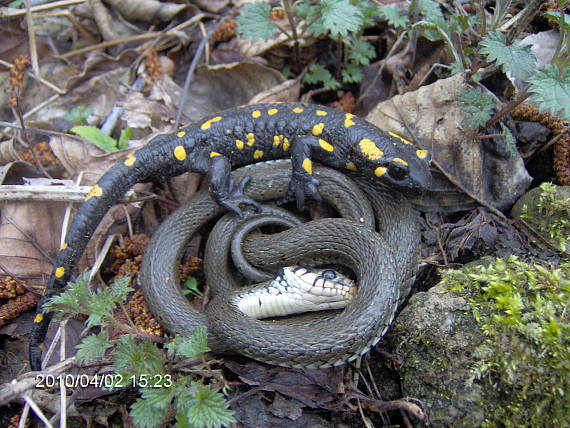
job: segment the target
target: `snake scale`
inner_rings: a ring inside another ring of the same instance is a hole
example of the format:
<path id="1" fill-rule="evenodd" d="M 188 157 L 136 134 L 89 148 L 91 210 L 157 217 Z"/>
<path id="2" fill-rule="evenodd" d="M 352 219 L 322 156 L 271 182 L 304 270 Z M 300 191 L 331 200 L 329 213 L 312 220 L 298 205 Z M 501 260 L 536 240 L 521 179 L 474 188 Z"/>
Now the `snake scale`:
<path id="1" fill-rule="evenodd" d="M 319 180 L 319 193 L 345 218 L 327 218 L 310 221 L 279 233 L 246 240 L 242 251 L 250 263 L 271 270 L 308 261 L 315 263 L 327 261 L 342 264 L 350 268 L 356 276 L 358 285 L 356 296 L 346 309 L 335 315 L 325 315 L 318 320 L 261 321 L 247 317 L 232 305 L 228 296 L 236 292 L 237 282 L 228 273 L 228 258 L 229 240 L 208 242 L 205 258 L 205 275 L 214 295 L 204 313 L 195 309 L 183 294 L 178 281 L 178 266 L 186 243 L 203 225 L 224 212 L 208 192 L 200 192 L 174 212 L 159 228 L 150 241 L 141 270 L 141 281 L 146 300 L 152 312 L 169 332 L 189 336 L 197 325 L 207 326 L 210 349 L 217 353 L 241 354 L 260 361 L 283 366 L 316 368 L 339 365 L 356 358 L 369 350 L 384 335 L 394 316 L 398 303 L 408 294 L 414 278 L 419 256 L 419 228 L 415 212 L 408 200 L 399 193 L 355 177 L 356 184 L 337 171 L 315 165 L 315 175 Z M 291 173 L 290 161 L 277 161 L 264 164 L 257 164 L 234 171 L 236 179 L 249 175 L 253 177 L 245 190 L 248 196 L 261 202 L 285 197 Z M 242 220 L 229 215 L 217 235 L 224 236 Z M 373 229 L 376 221 L 378 233 Z"/>

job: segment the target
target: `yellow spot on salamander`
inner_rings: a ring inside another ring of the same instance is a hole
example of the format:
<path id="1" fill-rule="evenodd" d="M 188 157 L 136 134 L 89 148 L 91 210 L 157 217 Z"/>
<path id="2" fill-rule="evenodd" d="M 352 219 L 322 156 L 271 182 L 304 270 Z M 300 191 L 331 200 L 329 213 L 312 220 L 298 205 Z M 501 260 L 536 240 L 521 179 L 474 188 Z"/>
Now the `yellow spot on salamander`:
<path id="1" fill-rule="evenodd" d="M 283 135 L 278 135 L 280 136 L 274 136 L 273 139 L 273 147 L 279 147 L 283 141 Z"/>
<path id="2" fill-rule="evenodd" d="M 262 150 L 256 150 L 253 155 L 253 157 L 255 160 L 259 159 L 263 157 L 264 153 Z"/>
<path id="3" fill-rule="evenodd" d="M 318 116 L 326 116 L 328 113 L 326 111 L 318 110 L 316 112 L 317 117 Z"/>
<path id="4" fill-rule="evenodd" d="M 274 108 L 273 109 L 269 109 L 267 112 L 269 116 L 274 115 L 278 113 L 278 109 Z"/>
<path id="5" fill-rule="evenodd" d="M 252 112 L 252 117 L 255 118 L 259 118 L 261 116 L 261 112 L 258 110 L 256 110 Z"/>
<path id="6" fill-rule="evenodd" d="M 103 194 L 103 190 L 98 184 L 94 184 L 96 185 L 92 186 L 89 192 L 86 196 L 85 199 L 86 201 L 94 197 L 99 197 Z"/>
<path id="7" fill-rule="evenodd" d="M 251 147 L 255 142 L 255 135 L 253 133 L 249 133 L 246 135 L 247 141 L 247 143 L 246 144 Z"/>
<path id="8" fill-rule="evenodd" d="M 386 173 L 387 169 L 386 167 L 377 167 L 374 172 L 374 173 L 377 177 L 381 177 L 382 176 Z"/>
<path id="9" fill-rule="evenodd" d="M 243 149 L 245 144 L 242 140 L 236 139 L 235 142 L 237 148 L 239 149 Z"/>
<path id="10" fill-rule="evenodd" d="M 423 159 L 427 157 L 428 153 L 428 151 L 426 150 L 416 150 L 416 154 L 419 159 Z"/>
<path id="11" fill-rule="evenodd" d="M 356 165 L 352 162 L 347 162 L 345 166 L 346 168 L 347 169 L 351 171 L 355 171 L 357 170 Z"/>
<path id="12" fill-rule="evenodd" d="M 319 123 L 315 125 L 314 125 L 312 129 L 312 131 L 313 135 L 317 136 L 322 134 L 324 127 L 324 123 Z"/>
<path id="13" fill-rule="evenodd" d="M 312 170 L 312 162 L 309 158 L 305 158 L 302 163 L 302 166 L 305 171 L 309 174 L 312 175 L 313 171 Z"/>
<path id="14" fill-rule="evenodd" d="M 129 167 L 133 165 L 136 161 L 136 158 L 133 153 L 129 153 L 124 161 L 124 165 Z"/>
<path id="15" fill-rule="evenodd" d="M 404 144 L 411 145 L 412 143 L 408 140 L 397 134 L 392 132 L 389 132 L 387 133 L 393 137 L 397 138 L 403 142 Z"/>
<path id="16" fill-rule="evenodd" d="M 34 319 L 34 323 L 39 323 L 43 321 L 43 314 L 37 314 Z"/>
<path id="17" fill-rule="evenodd" d="M 304 109 L 300 107 L 297 107 L 293 108 L 292 112 L 293 110 L 293 112 L 298 114 L 303 112 L 304 110 Z"/>
<path id="18" fill-rule="evenodd" d="M 65 241 L 64 244 L 63 242 L 60 248 L 60 250 L 64 250 L 65 249 L 69 246 L 68 245 Z"/>
<path id="19" fill-rule="evenodd" d="M 282 147 L 283 149 L 283 151 L 287 151 L 290 147 L 290 143 L 288 139 L 289 138 L 284 138 Z"/>
<path id="20" fill-rule="evenodd" d="M 334 148 L 333 145 L 322 139 L 319 139 L 319 143 L 320 147 L 326 151 L 331 152 L 335 149 Z"/>
<path id="21" fill-rule="evenodd" d="M 355 117 L 355 115 L 348 113 L 345 114 L 344 126 L 347 128 L 351 126 L 355 125 L 355 122 L 351 119 Z"/>
<path id="22" fill-rule="evenodd" d="M 218 122 L 223 119 L 222 118 L 221 116 L 217 116 L 213 118 L 208 120 L 201 125 L 201 129 L 204 130 L 206 130 L 210 128 L 212 124 L 213 123 Z"/>
<path id="23" fill-rule="evenodd" d="M 181 161 L 185 160 L 187 155 L 186 152 L 185 148 L 182 146 L 176 146 L 174 149 L 173 153 L 176 159 Z"/>
<path id="24" fill-rule="evenodd" d="M 59 266 L 55 271 L 55 276 L 56 278 L 60 278 L 64 276 L 65 272 L 65 271 L 64 267 Z"/>
<path id="25" fill-rule="evenodd" d="M 185 136 L 186 134 L 186 132 L 185 131 L 181 131 L 176 134 L 178 138 L 181 138 Z"/>
<path id="26" fill-rule="evenodd" d="M 396 162 L 397 162 L 403 165 L 408 166 L 408 162 L 407 162 L 404 160 L 400 158 L 394 158 L 393 161 Z"/>
<path id="27" fill-rule="evenodd" d="M 221 154 L 217 152 L 212 152 L 214 151 L 210 152 L 210 158 L 215 158 L 213 157 L 221 156 Z"/>
<path id="28" fill-rule="evenodd" d="M 378 148 L 375 142 L 367 138 L 363 138 L 365 139 L 360 140 L 359 145 L 361 152 L 367 156 L 371 160 L 376 160 L 383 156 L 383 151 Z"/>

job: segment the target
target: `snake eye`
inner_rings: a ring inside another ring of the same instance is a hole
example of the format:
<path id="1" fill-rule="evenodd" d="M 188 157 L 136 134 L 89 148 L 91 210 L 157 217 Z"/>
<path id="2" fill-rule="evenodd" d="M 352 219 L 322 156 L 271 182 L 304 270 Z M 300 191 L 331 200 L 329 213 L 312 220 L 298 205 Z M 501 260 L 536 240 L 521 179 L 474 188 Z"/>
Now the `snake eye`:
<path id="1" fill-rule="evenodd" d="M 408 173 L 408 172 L 407 168 L 403 165 L 395 164 L 390 164 L 388 167 L 388 171 L 387 171 L 390 177 L 397 181 L 399 181 L 403 180 L 407 177 Z"/>
<path id="2" fill-rule="evenodd" d="M 335 271 L 330 269 L 327 269 L 322 272 L 322 277 L 327 280 L 333 280 L 336 278 L 337 274 Z"/>

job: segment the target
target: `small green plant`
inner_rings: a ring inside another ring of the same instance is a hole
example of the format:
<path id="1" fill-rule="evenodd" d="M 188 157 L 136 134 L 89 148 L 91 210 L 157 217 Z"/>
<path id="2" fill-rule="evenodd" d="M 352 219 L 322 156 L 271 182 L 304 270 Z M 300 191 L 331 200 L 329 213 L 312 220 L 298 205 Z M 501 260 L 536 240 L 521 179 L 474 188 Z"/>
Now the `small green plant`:
<path id="1" fill-rule="evenodd" d="M 516 427 L 525 426 L 542 427 L 565 426 L 570 419 L 570 402 L 567 395 L 570 390 L 570 263 L 566 261 L 556 268 L 547 267 L 542 263 L 526 263 L 513 256 L 506 259 L 497 259 L 487 267 L 479 266 L 442 272 L 442 284 L 448 284 L 448 290 L 466 297 L 472 312 L 485 338 L 484 342 L 473 351 L 477 361 L 472 368 L 472 381 L 479 380 L 489 395 L 484 409 L 486 420 L 484 426 L 493 427 Z"/>
<path id="2" fill-rule="evenodd" d="M 242 9 L 237 19 L 239 32 L 242 37 L 254 40 L 262 39 L 267 40 L 279 31 L 284 32 L 295 44 L 295 57 L 298 58 L 298 41 L 305 33 L 297 34 L 296 25 L 300 20 L 304 20 L 306 31 L 310 32 L 317 37 L 323 36 L 328 37 L 336 42 L 340 60 L 339 67 L 335 66 L 335 77 L 323 64 L 312 64 L 303 78 L 305 82 L 311 84 L 322 84 L 327 89 L 338 89 L 341 85 L 339 78 L 344 83 L 356 83 L 361 81 L 363 76 L 361 67 L 369 64 L 376 54 L 374 46 L 359 36 L 366 26 L 372 25 L 372 18 L 379 13 L 376 6 L 370 2 L 362 0 L 319 0 L 318 2 L 300 1 L 293 4 L 290 0 L 282 0 L 282 6 L 292 26 L 290 32 L 278 27 L 270 18 L 271 6 L 262 2 L 254 2 L 246 4 Z"/>
<path id="3" fill-rule="evenodd" d="M 57 319 L 68 318 L 80 314 L 87 315 L 87 327 L 97 327 L 102 331 L 86 336 L 78 346 L 77 358 L 79 362 L 85 363 L 97 357 L 108 356 L 112 358 L 115 372 L 102 387 L 113 389 L 125 387 L 138 387 L 142 396 L 132 404 L 130 413 L 135 424 L 142 428 L 156 428 L 164 425 L 168 416 L 175 417 L 178 427 L 222 427 L 235 422 L 233 414 L 219 388 L 206 383 L 206 379 L 171 372 L 167 370 L 167 361 L 184 358 L 198 358 L 207 369 L 207 364 L 202 356 L 210 350 L 207 344 L 207 333 L 205 327 L 197 327 L 191 337 L 175 337 L 161 349 L 154 343 L 147 339 L 140 339 L 136 330 L 130 325 L 118 321 L 114 315 L 118 305 L 122 304 L 133 289 L 129 286 L 129 277 L 123 277 L 114 282 L 111 287 L 95 292 L 91 291 L 88 285 L 88 272 L 69 285 L 64 293 L 52 298 L 47 304 L 46 308 L 54 313 Z M 224 385 L 224 381 L 219 372 L 209 370 L 217 384 Z M 111 327 L 115 330 L 126 333 L 114 339 L 109 339 L 108 332 Z"/>
<path id="4" fill-rule="evenodd" d="M 113 152 L 127 148 L 127 141 L 132 138 L 132 129 L 128 128 L 122 129 L 119 141 L 112 137 L 106 134 L 97 127 L 84 125 L 86 126 L 75 126 L 69 130 L 83 138 L 96 144 L 102 148 L 110 152 Z"/>
<path id="5" fill-rule="evenodd" d="M 77 125 L 83 125 L 87 124 L 87 118 L 94 113 L 92 107 L 76 106 L 69 112 L 64 115 L 64 119 L 72 122 Z"/>
<path id="6" fill-rule="evenodd" d="M 542 183 L 540 186 L 541 192 L 536 205 L 537 213 L 531 215 L 527 206 L 523 206 L 521 217 L 531 223 L 540 233 L 548 236 L 557 242 L 562 250 L 565 251 L 570 247 L 570 198 L 561 198 L 557 197 L 556 187 L 550 183 Z"/>

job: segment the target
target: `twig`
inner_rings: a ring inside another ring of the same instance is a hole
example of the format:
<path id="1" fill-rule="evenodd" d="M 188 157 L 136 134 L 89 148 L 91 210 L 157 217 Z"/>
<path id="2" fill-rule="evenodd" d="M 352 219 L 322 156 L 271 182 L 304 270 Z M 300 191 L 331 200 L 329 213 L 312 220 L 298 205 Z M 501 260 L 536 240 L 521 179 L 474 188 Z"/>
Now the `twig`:
<path id="1" fill-rule="evenodd" d="M 31 12 L 33 13 L 46 10 L 78 4 L 86 2 L 88 0 L 64 0 L 62 1 L 51 2 L 43 5 L 35 6 L 30 8 Z M 4 8 L 0 14 L 0 18 L 13 18 L 18 17 L 27 13 L 27 10 L 21 9 Z"/>

